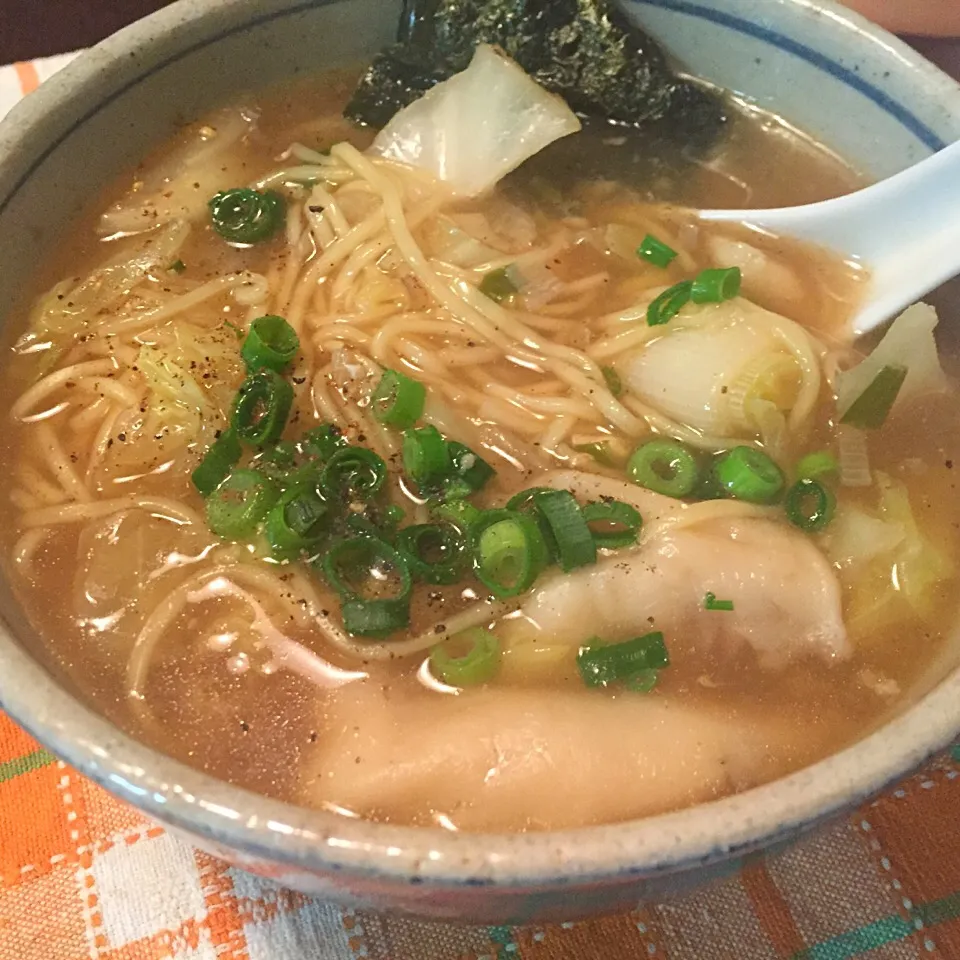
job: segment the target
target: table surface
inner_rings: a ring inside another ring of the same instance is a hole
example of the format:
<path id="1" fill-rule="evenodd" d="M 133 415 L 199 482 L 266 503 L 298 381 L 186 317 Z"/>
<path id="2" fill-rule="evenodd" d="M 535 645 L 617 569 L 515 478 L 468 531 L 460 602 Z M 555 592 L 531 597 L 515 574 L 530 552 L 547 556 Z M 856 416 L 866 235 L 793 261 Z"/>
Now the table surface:
<path id="1" fill-rule="evenodd" d="M 842 822 L 775 859 L 751 862 L 732 880 L 672 904 L 654 904 L 625 915 L 588 923 L 532 928 L 442 928 L 338 909 L 274 887 L 193 851 L 70 771 L 0 715 L 0 960 L 464 960 L 747 960 L 848 960 L 960 960 L 960 749 Z M 0 0 L 0 63 L 30 59 L 88 44 L 165 3 L 161 0 Z M 917 40 L 916 47 L 960 79 L 960 41 Z"/>

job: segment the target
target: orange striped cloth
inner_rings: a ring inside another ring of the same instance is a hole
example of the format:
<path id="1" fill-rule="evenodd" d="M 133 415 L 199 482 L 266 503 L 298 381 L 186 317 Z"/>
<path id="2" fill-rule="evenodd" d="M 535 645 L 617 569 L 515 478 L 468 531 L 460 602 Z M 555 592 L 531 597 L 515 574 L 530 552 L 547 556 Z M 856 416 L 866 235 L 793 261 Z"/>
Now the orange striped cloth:
<path id="1" fill-rule="evenodd" d="M 853 816 L 775 858 L 758 859 L 731 880 L 680 900 L 597 921 L 537 928 L 451 927 L 352 912 L 278 888 L 197 852 L 70 770 L 0 714 L 0 960 L 419 960 L 803 960 L 841 960 L 863 956 L 879 960 L 960 960 L 960 748 Z M 68 60 L 69 56 L 0 69 L 0 115 Z"/>

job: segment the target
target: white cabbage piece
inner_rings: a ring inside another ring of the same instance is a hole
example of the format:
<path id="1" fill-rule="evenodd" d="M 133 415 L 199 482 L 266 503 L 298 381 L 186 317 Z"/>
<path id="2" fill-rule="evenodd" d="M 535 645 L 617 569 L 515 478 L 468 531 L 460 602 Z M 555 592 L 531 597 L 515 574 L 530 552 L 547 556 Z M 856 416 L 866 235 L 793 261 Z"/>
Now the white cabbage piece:
<path id="1" fill-rule="evenodd" d="M 784 772 L 802 734 L 776 718 L 722 712 L 649 696 L 553 689 L 486 688 L 448 697 L 423 690 L 385 690 L 373 680 L 351 684 L 330 696 L 319 722 L 325 733 L 301 774 L 300 800 L 311 807 L 333 804 L 362 815 L 469 830 L 561 829 L 651 815 L 715 798 Z"/>
<path id="2" fill-rule="evenodd" d="M 480 45 L 467 69 L 428 91 L 425 95 L 398 113 L 376 137 L 370 151 L 387 159 L 425 170 L 461 196 L 478 196 L 491 188 L 509 172 L 556 140 L 581 130 L 580 121 L 561 98 L 546 91 L 500 50 L 488 45 Z"/>
<path id="3" fill-rule="evenodd" d="M 938 319 L 935 309 L 927 304 L 919 303 L 910 307 L 893 321 L 886 333 L 869 356 L 856 366 L 838 374 L 836 382 L 838 413 L 842 418 L 885 366 L 906 367 L 907 373 L 894 405 L 894 409 L 920 396 L 945 390 L 947 379 L 940 364 L 934 334 Z"/>

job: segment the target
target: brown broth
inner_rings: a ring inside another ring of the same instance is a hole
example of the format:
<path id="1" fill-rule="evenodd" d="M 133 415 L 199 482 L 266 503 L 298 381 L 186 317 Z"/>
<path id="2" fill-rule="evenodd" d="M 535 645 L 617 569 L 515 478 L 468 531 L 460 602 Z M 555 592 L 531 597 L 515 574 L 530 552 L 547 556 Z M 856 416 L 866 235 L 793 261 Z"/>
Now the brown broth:
<path id="1" fill-rule="evenodd" d="M 277 669 L 272 657 L 244 634 L 242 608 L 223 600 L 191 606 L 172 620 L 153 659 L 140 701 L 129 698 L 125 671 L 142 617 L 162 601 L 170 586 L 156 574 L 176 554 L 183 571 L 173 582 L 202 567 L 213 538 L 133 510 L 92 523 L 55 526 L 28 564 L 8 564 L 9 573 L 40 638 L 43 651 L 88 701 L 123 729 L 193 766 L 268 795 L 321 806 L 337 802 L 336 784 L 325 786 L 311 759 L 338 698 L 350 698 L 350 684 L 324 695 L 299 675 Z M 565 216 L 642 232 L 650 222 L 684 228 L 679 206 L 775 206 L 825 199 L 857 188 L 863 180 L 842 161 L 775 118 L 754 110 L 737 109 L 723 150 L 707 163 L 649 153 L 649 146 L 616 130 L 592 128 L 573 145 L 561 142 L 509 179 L 503 195 L 523 198 L 546 185 L 550 197 L 534 214 L 540 225 Z M 746 718 L 775 714 L 806 734 L 802 743 L 777 744 L 753 781 L 767 780 L 830 753 L 864 734 L 907 703 L 936 673 L 936 662 L 947 656 L 945 626 L 954 619 L 953 578 L 937 588 L 925 619 L 903 611 L 858 639 L 858 655 L 848 664 L 805 662 L 776 675 L 763 674 L 749 658 L 732 659 L 719 654 L 675 663 L 663 673 L 656 695 Z M 871 445 L 872 465 L 907 485 L 923 533 L 947 555 L 955 556 L 960 514 L 955 478 L 960 462 L 958 403 L 953 395 L 920 404 L 892 420 Z M 257 132 L 233 157 L 248 182 L 277 167 L 279 152 L 294 140 L 319 149 L 346 138 L 363 148 L 370 139 L 338 118 L 350 77 L 330 76 L 255 98 L 261 114 Z M 756 301 L 838 341 L 862 279 L 856 270 L 819 253 L 763 237 L 751 239 L 772 259 L 793 269 L 799 296 L 776 289 L 745 289 Z M 601 295 L 563 324 L 557 339 L 579 347 L 598 316 L 624 309 L 652 284 L 632 263 L 583 248 L 558 260 L 561 279 L 574 282 L 602 268 L 610 273 Z M 30 285 L 30 299 L 64 276 L 84 273 L 104 257 L 94 229 L 98 215 L 121 198 L 183 140 L 181 136 L 100 198 Z M 196 230 L 181 254 L 191 280 L 203 281 L 240 268 L 279 273 L 286 266 L 286 247 L 232 251 L 207 230 Z M 163 440 L 147 475 L 124 482 L 123 492 L 173 497 L 199 511 L 203 505 L 183 470 L 166 470 Z M 508 686 L 582 690 L 572 659 L 542 671 L 508 663 L 500 682 Z M 422 697 L 415 659 L 362 666 L 394 698 Z M 423 592 L 414 610 L 412 634 L 463 608 L 462 585 Z M 0 454 L 5 474 L 29 490 L 21 468 L 33 455 L 30 425 L 7 429 Z M 7 364 L 1 389 L 8 408 L 37 375 L 36 361 L 21 352 Z M 432 825 L 438 813 L 428 796 L 402 807 L 356 811 L 380 819 Z M 344 671 L 357 666 L 326 642 L 319 631 L 293 623 L 284 632 Z M 3 554 L 8 557 L 23 532 L 20 509 L 3 500 Z M 503 361 L 496 371 L 502 382 L 527 388 L 543 377 Z M 531 476 L 503 470 L 488 499 L 529 485 Z M 803 449 L 815 449 L 831 436 L 830 397 L 823 396 L 817 433 Z M 712 263 L 706 234 L 686 243 L 687 258 L 698 268 Z M 240 366 L 210 363 L 207 373 L 233 390 L 242 378 Z M 98 477 L 97 495 L 112 495 L 125 467 L 120 459 Z M 516 821 L 493 825 L 516 830 L 540 825 L 536 817 L 518 812 Z M 844 499 L 874 508 L 875 491 L 842 494 Z M 689 274 L 679 262 L 661 275 L 664 286 Z M 465 366 L 464 379 L 483 390 L 485 373 Z M 28 327 L 25 309 L 7 325 L 17 335 Z M 222 297 L 213 305 L 228 317 L 240 314 Z M 461 213 L 484 212 L 491 200 L 461 206 Z M 582 171 L 603 168 L 605 176 L 583 180 Z M 334 609 L 336 600 L 319 587 L 324 603 Z M 286 581 L 295 602 L 299 586 Z M 83 450 L 66 450 L 81 463 Z"/>

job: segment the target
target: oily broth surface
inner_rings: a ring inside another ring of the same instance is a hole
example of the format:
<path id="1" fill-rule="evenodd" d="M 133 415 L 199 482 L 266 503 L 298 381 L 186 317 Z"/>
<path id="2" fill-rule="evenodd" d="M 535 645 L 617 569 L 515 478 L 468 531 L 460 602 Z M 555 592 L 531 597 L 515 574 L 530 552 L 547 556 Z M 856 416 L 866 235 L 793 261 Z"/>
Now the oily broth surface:
<path id="1" fill-rule="evenodd" d="M 64 525 L 47 538 L 27 574 L 15 565 L 10 573 L 49 657 L 99 710 L 132 734 L 194 766 L 265 794 L 319 804 L 337 802 L 336 785 L 319 781 L 304 795 L 298 773 L 324 735 L 324 704 L 350 695 L 350 685 L 325 693 L 300 676 L 279 669 L 266 652 L 228 639 L 237 630 L 237 609 L 217 603 L 189 607 L 172 623 L 142 691 L 146 712 L 128 698 L 123 675 L 137 627 L 132 610 L 112 620 L 116 600 L 135 596 L 144 607 L 160 602 L 165 590 L 152 576 L 176 554 L 185 571 L 201 570 L 212 536 L 196 531 L 188 535 L 167 521 L 131 512 L 86 526 Z M 676 156 L 655 165 L 637 160 L 633 142 L 607 127 L 590 131 L 575 148 L 600 158 L 610 169 L 603 181 L 573 182 L 562 142 L 506 184 L 507 195 L 524 195 L 535 176 L 553 185 L 591 221 L 644 227 L 637 200 L 707 206 L 784 205 L 835 196 L 858 186 L 861 180 L 835 158 L 769 117 L 735 115 L 726 149 L 705 167 Z M 856 739 L 901 704 L 895 691 L 907 691 L 944 644 L 936 624 L 951 621 L 955 605 L 944 589 L 927 624 L 915 620 L 877 631 L 852 663 L 825 669 L 820 662 L 793 666 L 780 675 L 761 675 L 755 666 L 707 657 L 695 663 L 678 659 L 662 676 L 657 694 L 711 705 L 733 716 L 768 707 L 808 732 L 803 746 L 770 756 L 757 782 L 782 774 Z M 872 465 L 907 483 L 925 533 L 949 550 L 955 542 L 960 518 L 953 463 L 960 465 L 956 401 L 936 400 L 893 420 L 871 447 Z M 327 76 L 259 99 L 259 132 L 240 150 L 247 182 L 278 166 L 277 155 L 293 140 L 321 148 L 345 138 L 364 148 L 370 134 L 351 129 L 338 115 L 351 84 L 349 76 Z M 826 257 L 809 256 L 795 264 L 818 329 L 827 336 L 839 328 L 856 292 L 855 276 Z M 97 202 L 30 288 L 33 296 L 63 277 L 90 267 L 104 256 L 93 231 L 94 219 L 142 175 L 138 172 L 117 184 Z M 197 280 L 246 267 L 265 274 L 283 254 L 270 247 L 233 251 L 208 231 L 195 230 L 181 256 Z M 422 692 L 414 662 L 364 664 L 371 682 L 385 686 L 392 698 Z M 421 598 L 414 614 L 413 633 L 456 611 L 460 588 L 439 588 Z M 311 631 L 290 622 L 283 631 L 343 670 L 358 668 Z M 140 492 L 175 495 L 199 509 L 202 502 L 185 482 L 176 491 L 162 472 L 131 481 Z M 358 811 L 366 816 L 425 824 L 435 823 L 429 797 L 404 809 Z M 2 386 L 8 406 L 37 372 L 27 358 L 17 358 L 7 369 Z M 632 271 L 623 264 L 613 266 L 605 311 L 631 302 Z M 0 454 L 8 475 L 16 473 L 24 431 L 7 429 Z M 489 494 L 491 500 L 530 484 L 530 479 L 503 471 Z M 4 499 L 4 554 L 9 556 L 17 535 L 17 511 Z M 588 274 L 594 266 L 588 253 L 561 266 L 570 279 Z M 535 682 L 580 689 L 574 669 Z M 77 576 L 83 557 L 98 556 L 96 584 Z M 535 681 L 506 669 L 502 682 L 521 686 Z M 144 170 L 161 161 L 169 146 L 145 163 Z M 774 296 L 763 305 L 790 313 Z M 24 314 L 10 326 L 16 334 L 25 328 Z M 291 597 L 297 601 L 297 584 L 287 579 Z M 777 243 L 761 240 L 777 256 Z M 514 830 L 530 825 L 518 818 Z"/>

